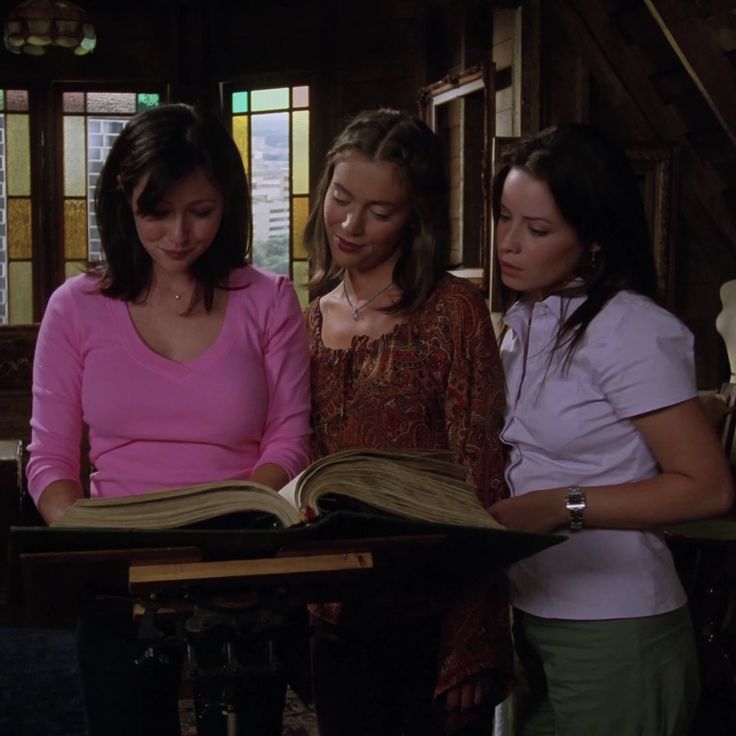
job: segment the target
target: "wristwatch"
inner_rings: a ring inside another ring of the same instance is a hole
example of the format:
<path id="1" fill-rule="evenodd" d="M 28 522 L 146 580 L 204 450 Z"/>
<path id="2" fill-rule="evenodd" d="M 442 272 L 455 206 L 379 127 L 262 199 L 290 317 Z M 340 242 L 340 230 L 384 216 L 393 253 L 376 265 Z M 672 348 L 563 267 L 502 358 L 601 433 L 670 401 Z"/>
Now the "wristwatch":
<path id="1" fill-rule="evenodd" d="M 570 516 L 569 526 L 571 531 L 580 531 L 583 527 L 583 515 L 586 508 L 586 499 L 585 494 L 579 486 L 574 485 L 568 487 L 565 499 L 565 504 Z"/>

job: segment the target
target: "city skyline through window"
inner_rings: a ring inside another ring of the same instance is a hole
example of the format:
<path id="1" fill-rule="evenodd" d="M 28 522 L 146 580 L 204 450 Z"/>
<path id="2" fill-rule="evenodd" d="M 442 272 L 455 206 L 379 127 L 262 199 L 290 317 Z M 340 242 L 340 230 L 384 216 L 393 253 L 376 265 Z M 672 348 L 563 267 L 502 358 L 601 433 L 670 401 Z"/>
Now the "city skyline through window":
<path id="1" fill-rule="evenodd" d="M 308 273 L 307 258 L 302 242 L 303 232 L 309 210 L 309 88 L 304 86 L 237 91 L 231 95 L 233 136 L 241 153 L 251 186 L 253 219 L 253 263 L 260 268 L 291 277 L 301 302 L 304 306 L 308 299 L 306 284 Z"/>

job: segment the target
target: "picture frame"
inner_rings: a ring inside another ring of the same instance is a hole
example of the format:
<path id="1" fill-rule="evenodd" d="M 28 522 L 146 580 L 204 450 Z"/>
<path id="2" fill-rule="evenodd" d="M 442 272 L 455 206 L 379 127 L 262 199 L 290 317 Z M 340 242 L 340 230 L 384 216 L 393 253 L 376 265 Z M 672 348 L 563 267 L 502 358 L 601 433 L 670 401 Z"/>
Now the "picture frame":
<path id="1" fill-rule="evenodd" d="M 636 143 L 625 145 L 626 154 L 638 180 L 649 224 L 656 271 L 658 296 L 665 305 L 672 306 L 674 295 L 674 268 L 676 224 L 674 220 L 678 204 L 677 168 L 678 150 L 675 145 L 660 143 Z"/>
<path id="2" fill-rule="evenodd" d="M 489 287 L 489 259 L 492 231 L 490 192 L 491 153 L 490 142 L 495 123 L 495 66 L 491 62 L 476 65 L 459 73 L 448 75 L 439 81 L 421 88 L 419 95 L 420 117 L 441 138 L 446 156 L 446 172 L 450 189 L 449 204 L 452 272 L 475 283 L 486 293 Z"/>

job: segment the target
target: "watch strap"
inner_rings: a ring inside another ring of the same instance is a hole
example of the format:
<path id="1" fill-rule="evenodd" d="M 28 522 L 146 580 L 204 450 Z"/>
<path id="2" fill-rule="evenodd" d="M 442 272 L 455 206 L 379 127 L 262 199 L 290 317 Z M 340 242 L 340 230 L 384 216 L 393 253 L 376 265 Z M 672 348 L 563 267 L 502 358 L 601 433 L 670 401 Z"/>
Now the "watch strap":
<path id="1" fill-rule="evenodd" d="M 584 491 L 579 486 L 573 485 L 568 487 L 565 499 L 565 504 L 570 516 L 569 525 L 571 531 L 580 531 L 583 527 L 583 517 L 586 506 L 586 499 Z"/>

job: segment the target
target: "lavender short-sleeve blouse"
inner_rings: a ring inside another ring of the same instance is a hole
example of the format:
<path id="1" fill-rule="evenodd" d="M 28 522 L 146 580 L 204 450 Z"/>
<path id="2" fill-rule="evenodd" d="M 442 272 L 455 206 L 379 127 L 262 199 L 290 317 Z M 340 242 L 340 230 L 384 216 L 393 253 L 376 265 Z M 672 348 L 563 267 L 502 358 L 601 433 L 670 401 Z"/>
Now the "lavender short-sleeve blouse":
<path id="1" fill-rule="evenodd" d="M 506 477 L 513 496 L 548 488 L 572 485 L 587 487 L 632 482 L 652 477 L 658 472 L 657 461 L 629 418 L 696 397 L 692 334 L 678 319 L 643 296 L 622 291 L 608 302 L 589 326 L 566 371 L 562 370 L 564 350 L 550 354 L 559 325 L 584 299 L 553 296 L 531 306 L 516 304 L 506 316 L 507 331 L 501 349 L 507 385 L 507 408 L 502 440 L 510 447 Z M 663 537 L 654 531 L 585 529 L 570 536 L 567 541 L 511 566 L 512 604 L 526 612 L 543 617 L 581 620 L 648 616 L 673 610 L 685 604 L 685 595 Z"/>

